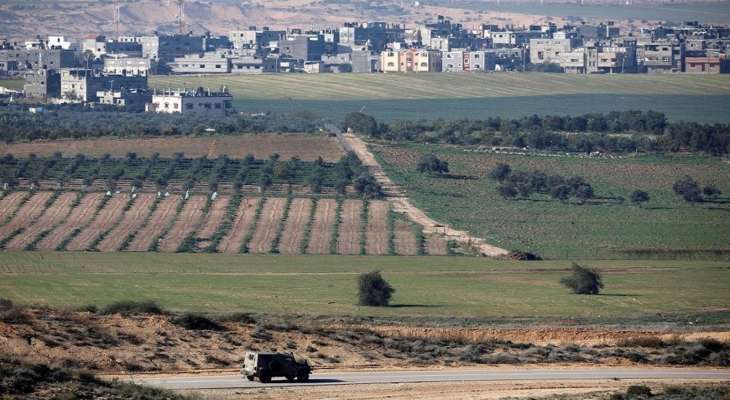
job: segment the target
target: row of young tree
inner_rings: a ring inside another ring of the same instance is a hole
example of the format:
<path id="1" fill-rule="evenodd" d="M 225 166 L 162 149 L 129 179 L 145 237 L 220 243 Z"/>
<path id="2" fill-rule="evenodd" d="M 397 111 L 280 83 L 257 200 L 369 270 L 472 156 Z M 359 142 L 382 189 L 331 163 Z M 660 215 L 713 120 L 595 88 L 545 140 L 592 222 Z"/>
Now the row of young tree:
<path id="1" fill-rule="evenodd" d="M 360 274 L 357 282 L 359 305 L 375 307 L 383 307 L 388 306 L 395 291 L 391 284 L 384 279 L 380 271 L 373 271 Z M 589 295 L 597 295 L 604 287 L 602 277 L 599 271 L 573 263 L 571 269 L 571 273 L 560 280 L 560 283 L 571 290 L 574 294 Z"/>
<path id="2" fill-rule="evenodd" d="M 517 119 L 508 119 L 496 117 L 478 120 L 395 121 L 389 123 L 379 122 L 374 118 L 362 113 L 350 113 L 344 118 L 343 127 L 374 138 L 396 141 L 409 141 L 466 145 L 509 146 L 542 150 L 553 150 L 577 152 L 632 152 L 687 151 L 720 155 L 730 153 L 730 124 L 703 124 L 691 122 L 669 123 L 664 114 L 656 112 L 624 111 L 604 114 L 596 113 L 577 116 L 542 116 L 534 115 Z"/>
<path id="3" fill-rule="evenodd" d="M 62 188 L 69 179 L 82 179 L 85 186 L 90 186 L 98 179 L 104 180 L 107 188 L 113 190 L 121 179 L 130 179 L 133 187 L 140 188 L 147 182 L 153 182 L 159 190 L 166 188 L 172 180 L 182 181 L 183 190 L 190 190 L 194 185 L 207 182 L 210 192 L 217 191 L 221 183 L 232 184 L 235 191 L 240 191 L 244 185 L 258 185 L 262 191 L 268 189 L 275 183 L 310 185 L 312 193 L 320 193 L 323 187 L 334 187 L 338 194 L 346 194 L 348 186 L 352 185 L 357 193 L 364 198 L 378 198 L 383 195 L 381 187 L 353 153 L 348 153 L 335 163 L 329 163 L 320 158 L 309 163 L 295 157 L 282 161 L 277 153 L 264 160 L 257 159 L 251 154 L 239 160 L 223 156 L 211 160 L 204 156 L 193 159 L 185 158 L 183 153 L 177 153 L 171 158 L 163 160 L 157 152 L 148 158 L 138 157 L 136 153 L 129 153 L 123 158 L 114 158 L 108 154 L 95 158 L 81 154 L 65 159 L 60 152 L 50 157 L 43 158 L 32 155 L 26 158 L 16 158 L 9 154 L 0 159 L 0 181 L 11 188 L 17 186 L 21 179 L 29 180 L 36 187 L 44 180 L 56 180 Z"/>
<path id="4" fill-rule="evenodd" d="M 132 113 L 99 111 L 93 112 L 58 110 L 36 114 L 20 111 L 0 111 L 0 139 L 4 142 L 29 141 L 41 139 L 82 138 L 94 138 L 110 136 L 119 137 L 148 137 L 208 134 L 213 131 L 220 134 L 260 133 L 273 132 L 313 132 L 317 129 L 316 118 L 306 113 L 277 114 L 263 115 L 253 117 L 236 114 L 223 115 L 195 114 L 180 114 Z"/>

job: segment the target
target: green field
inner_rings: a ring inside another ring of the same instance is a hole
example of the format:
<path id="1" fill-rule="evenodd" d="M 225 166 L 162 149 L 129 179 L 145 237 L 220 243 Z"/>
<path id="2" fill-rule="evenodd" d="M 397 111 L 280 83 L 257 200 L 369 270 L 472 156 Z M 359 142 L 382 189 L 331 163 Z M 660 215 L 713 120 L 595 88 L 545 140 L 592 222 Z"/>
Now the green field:
<path id="1" fill-rule="evenodd" d="M 276 112 L 311 111 L 321 117 L 339 119 L 346 113 L 361 110 L 380 119 L 485 118 L 490 116 L 517 117 L 532 114 L 579 114 L 632 109 L 655 110 L 667 113 L 670 119 L 715 122 L 730 122 L 726 105 L 730 100 L 730 76 L 660 75 L 619 75 L 585 76 L 562 74 L 516 73 L 482 74 L 441 74 L 324 74 L 320 75 L 284 74 L 249 76 L 156 76 L 151 78 L 150 85 L 156 88 L 201 86 L 215 88 L 226 85 L 231 91 L 238 109 L 247 112 L 272 111 Z"/>
<path id="2" fill-rule="evenodd" d="M 544 257 L 561 259 L 580 258 L 602 259 L 636 257 L 672 258 L 677 257 L 727 257 L 730 253 L 730 220 L 729 216 L 730 164 L 720 159 L 697 156 L 645 156 L 621 159 L 590 159 L 568 156 L 559 157 L 506 155 L 465 152 L 463 148 L 433 145 L 396 145 L 385 147 L 373 146 L 382 161 L 389 176 L 404 187 L 413 202 L 435 219 L 472 232 L 502 247 L 536 252 Z M 593 187 L 599 199 L 584 205 L 562 203 L 544 196 L 530 200 L 505 200 L 497 192 L 497 182 L 486 179 L 486 174 L 499 162 L 510 164 L 514 170 L 526 172 L 536 170 L 567 176 L 583 176 Z M 685 175 L 690 175 L 704 185 L 714 184 L 726 194 L 714 203 L 690 204 L 679 198 L 672 191 L 673 182 Z M 452 175 L 466 177 L 435 177 L 416 173 L 415 168 L 419 155 L 430 152 L 449 162 Z M 631 192 L 638 189 L 650 193 L 651 201 L 641 209 L 628 201 Z M 621 204 L 606 198 L 623 196 L 627 201 Z"/>
<path id="3" fill-rule="evenodd" d="M 571 317 L 605 321 L 638 318 L 663 313 L 674 315 L 723 312 L 730 303 L 730 269 L 725 262 L 649 262 L 613 261 L 591 262 L 587 264 L 604 271 L 605 295 L 595 296 L 570 295 L 557 281 L 568 272 L 569 262 L 559 261 L 524 263 L 461 257 L 246 256 L 172 254 L 26 253 L 0 252 L 0 295 L 24 304 L 45 304 L 56 307 L 73 307 L 91 303 L 102 305 L 121 299 L 154 299 L 169 309 L 209 312 L 259 312 L 277 314 L 297 314 L 398 317 L 449 317 L 546 319 Z M 379 268 L 395 288 L 394 308 L 368 308 L 356 306 L 355 282 L 358 273 Z"/>

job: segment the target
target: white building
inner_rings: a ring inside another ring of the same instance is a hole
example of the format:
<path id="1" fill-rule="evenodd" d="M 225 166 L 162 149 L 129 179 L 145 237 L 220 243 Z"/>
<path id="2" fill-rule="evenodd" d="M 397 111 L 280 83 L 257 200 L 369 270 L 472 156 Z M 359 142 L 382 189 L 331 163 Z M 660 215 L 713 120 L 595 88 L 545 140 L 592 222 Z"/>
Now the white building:
<path id="1" fill-rule="evenodd" d="M 111 55 L 104 58 L 104 67 L 103 69 L 104 73 L 112 75 L 123 75 L 148 76 L 151 71 L 152 64 L 150 59 L 138 57 L 128 57 L 125 55 Z"/>
<path id="2" fill-rule="evenodd" d="M 147 112 L 166 113 L 224 113 L 230 110 L 232 106 L 232 97 L 225 88 L 220 92 L 215 92 L 201 88 L 194 90 L 175 90 L 155 91 L 152 95 L 152 101 L 146 105 L 145 109 Z"/>

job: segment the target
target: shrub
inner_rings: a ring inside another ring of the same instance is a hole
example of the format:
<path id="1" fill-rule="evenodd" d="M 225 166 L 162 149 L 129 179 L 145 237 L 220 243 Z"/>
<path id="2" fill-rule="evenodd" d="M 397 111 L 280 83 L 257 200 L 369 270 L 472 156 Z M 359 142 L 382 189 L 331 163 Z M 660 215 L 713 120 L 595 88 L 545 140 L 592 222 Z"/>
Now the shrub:
<path id="1" fill-rule="evenodd" d="M 358 281 L 359 303 L 360 305 L 369 306 L 387 306 L 394 291 L 395 291 L 385 279 L 381 276 L 380 271 L 373 271 L 368 273 L 362 273 L 359 277 Z"/>
<path id="2" fill-rule="evenodd" d="M 583 294 L 596 295 L 603 287 L 602 278 L 598 271 L 586 268 L 574 263 L 573 262 L 571 276 L 561 279 L 560 283 L 571 289 L 576 294 Z"/>
<path id="3" fill-rule="evenodd" d="M 626 397 L 629 399 L 649 397 L 652 395 L 651 390 L 649 387 L 642 385 L 633 385 L 628 387 L 626 393 Z"/>
<path id="4" fill-rule="evenodd" d="M 500 182 L 502 182 L 509 177 L 512 171 L 510 166 L 506 164 L 502 163 L 498 163 L 496 167 L 491 171 L 489 173 L 489 177 Z"/>
<path id="5" fill-rule="evenodd" d="M 223 326 L 212 320 L 202 315 L 191 313 L 185 313 L 183 315 L 173 319 L 172 322 L 177 325 L 189 330 L 210 330 L 219 331 L 224 330 Z"/>
<path id="6" fill-rule="evenodd" d="M 164 310 L 154 301 L 128 301 L 118 301 L 108 305 L 101 310 L 101 314 L 105 315 L 116 314 L 126 315 L 139 314 L 158 314 L 156 315 L 164 314 Z"/>
<path id="7" fill-rule="evenodd" d="M 445 173 L 449 172 L 448 162 L 440 160 L 439 158 L 432 154 L 424 155 L 419 159 L 417 165 L 417 169 L 419 173 L 434 173 L 438 174 Z"/>
<path id="8" fill-rule="evenodd" d="M 32 321 L 25 311 L 18 307 L 14 306 L 8 309 L 0 311 L 0 321 L 9 324 L 17 324 L 15 325 L 24 324 L 28 324 Z"/>
<path id="9" fill-rule="evenodd" d="M 0 298 L 0 310 L 5 310 L 9 309 L 13 307 L 13 302 L 9 299 L 4 298 Z"/>
<path id="10" fill-rule="evenodd" d="M 632 193 L 630 197 L 631 202 L 641 207 L 642 203 L 647 202 L 651 199 L 648 193 L 644 191 L 638 190 L 637 190 L 633 192 Z"/>
<path id="11" fill-rule="evenodd" d="M 664 343 L 659 337 L 653 336 L 639 336 L 635 337 L 627 338 L 617 341 L 617 346 L 622 347 L 637 347 L 658 348 L 663 347 Z"/>

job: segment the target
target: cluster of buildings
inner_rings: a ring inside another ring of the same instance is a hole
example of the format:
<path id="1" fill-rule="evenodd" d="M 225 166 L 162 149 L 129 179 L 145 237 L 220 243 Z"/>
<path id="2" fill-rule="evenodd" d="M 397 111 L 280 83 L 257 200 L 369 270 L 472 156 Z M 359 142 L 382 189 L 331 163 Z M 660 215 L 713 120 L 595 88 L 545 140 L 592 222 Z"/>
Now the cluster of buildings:
<path id="1" fill-rule="evenodd" d="M 100 36 L 75 42 L 60 36 L 38 38 L 22 43 L 0 42 L 0 75 L 21 75 L 26 79 L 25 96 L 89 103 L 99 103 L 166 111 L 170 109 L 156 105 L 149 99 L 152 94 L 147 88 L 147 76 L 154 74 L 215 74 L 322 73 L 477 72 L 543 70 L 581 74 L 678 72 L 711 74 L 730 72 L 730 60 L 727 54 L 730 43 L 730 28 L 689 22 L 674 26 L 664 25 L 624 33 L 613 23 L 570 25 L 559 27 L 553 23 L 518 28 L 510 26 L 484 25 L 469 29 L 442 16 L 434 22 L 419 24 L 411 28 L 382 22 L 346 23 L 339 28 L 311 31 L 298 29 L 280 30 L 253 27 L 232 31 L 223 36 L 184 34 L 156 34 L 110 38 Z M 208 91 L 177 90 L 179 97 L 202 96 Z M 189 106 L 176 103 L 182 113 Z"/>

